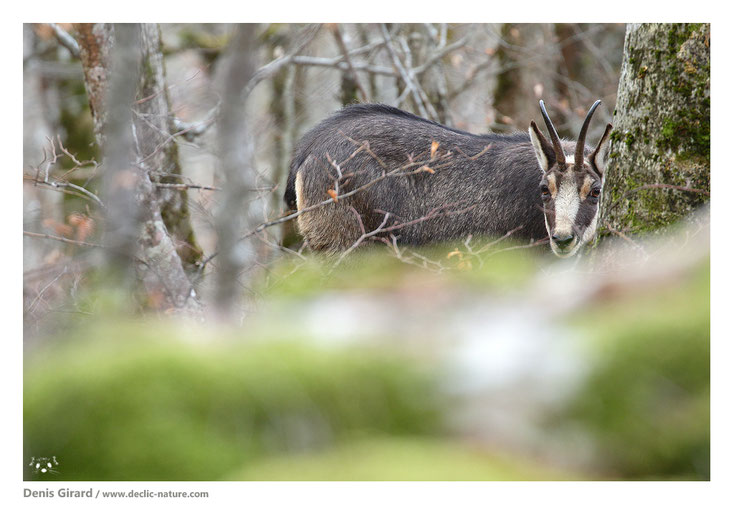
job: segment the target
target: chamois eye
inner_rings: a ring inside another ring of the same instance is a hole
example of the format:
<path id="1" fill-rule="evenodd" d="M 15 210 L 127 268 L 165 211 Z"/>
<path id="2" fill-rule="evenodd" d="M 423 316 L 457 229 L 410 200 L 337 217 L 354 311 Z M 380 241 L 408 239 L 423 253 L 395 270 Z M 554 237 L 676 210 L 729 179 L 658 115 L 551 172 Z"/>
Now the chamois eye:
<path id="1" fill-rule="evenodd" d="M 595 198 L 593 199 L 599 198 L 601 191 L 599 188 L 592 188 L 589 194 L 591 196 L 589 197 Z"/>
<path id="2" fill-rule="evenodd" d="M 546 198 L 550 196 L 550 191 L 548 186 L 544 184 L 542 184 L 540 190 L 541 188 L 541 193 L 542 197 Z"/>

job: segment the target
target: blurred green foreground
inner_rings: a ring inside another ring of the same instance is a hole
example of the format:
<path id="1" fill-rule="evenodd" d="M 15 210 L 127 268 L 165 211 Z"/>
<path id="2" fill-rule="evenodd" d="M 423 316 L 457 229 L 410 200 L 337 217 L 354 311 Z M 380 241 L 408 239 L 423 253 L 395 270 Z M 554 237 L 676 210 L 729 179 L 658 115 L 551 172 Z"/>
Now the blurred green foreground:
<path id="1" fill-rule="evenodd" d="M 594 299 L 581 312 L 553 322 L 573 334 L 588 358 L 589 370 L 570 398 L 548 410 L 542 423 L 551 439 L 556 432 L 578 432 L 591 444 L 593 458 L 585 466 L 558 466 L 552 458 L 535 456 L 532 446 L 515 452 L 475 443 L 447 420 L 457 401 L 444 387 L 445 370 L 435 364 L 385 346 L 354 344 L 332 346 L 308 340 L 274 319 L 239 330 L 183 328 L 179 322 L 128 320 L 106 314 L 67 328 L 53 340 L 26 350 L 24 394 L 24 456 L 27 480 L 532 480 L 577 479 L 709 479 L 709 261 L 661 286 Z M 522 291 L 536 266 L 534 256 L 523 255 L 435 274 L 395 260 L 387 266 L 384 253 L 374 261 L 364 259 L 320 282 L 314 274 L 318 267 L 306 266 L 269 287 L 264 301 L 277 307 L 282 301 L 336 294 L 360 285 L 365 296 L 381 297 L 409 284 L 471 294 L 479 290 L 505 296 L 515 275 L 515 290 Z M 30 458 L 56 457 L 55 473 L 36 474 Z M 573 453 L 578 449 L 570 445 L 559 450 Z"/>

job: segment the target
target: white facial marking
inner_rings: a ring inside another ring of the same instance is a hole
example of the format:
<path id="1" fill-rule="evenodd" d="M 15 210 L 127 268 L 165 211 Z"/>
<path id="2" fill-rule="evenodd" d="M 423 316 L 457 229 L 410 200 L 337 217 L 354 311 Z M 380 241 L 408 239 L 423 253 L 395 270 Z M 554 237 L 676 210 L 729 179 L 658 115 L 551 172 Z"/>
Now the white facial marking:
<path id="1" fill-rule="evenodd" d="M 562 177 L 555 200 L 555 233 L 563 235 L 572 234 L 573 228 L 579 208 L 580 202 L 579 196 L 573 172 L 569 171 Z"/>

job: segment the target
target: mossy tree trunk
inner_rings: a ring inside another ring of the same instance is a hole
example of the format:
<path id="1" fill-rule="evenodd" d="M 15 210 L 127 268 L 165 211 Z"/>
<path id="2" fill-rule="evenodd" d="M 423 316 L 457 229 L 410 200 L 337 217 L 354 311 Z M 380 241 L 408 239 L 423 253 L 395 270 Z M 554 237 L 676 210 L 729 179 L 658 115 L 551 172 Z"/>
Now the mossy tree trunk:
<path id="1" fill-rule="evenodd" d="M 605 194 L 602 207 L 604 227 L 608 230 L 629 233 L 655 230 L 679 220 L 709 199 L 710 177 L 709 137 L 710 133 L 710 24 L 631 24 L 627 26 L 622 69 L 619 85 L 611 147 L 610 162 L 607 169 Z"/>

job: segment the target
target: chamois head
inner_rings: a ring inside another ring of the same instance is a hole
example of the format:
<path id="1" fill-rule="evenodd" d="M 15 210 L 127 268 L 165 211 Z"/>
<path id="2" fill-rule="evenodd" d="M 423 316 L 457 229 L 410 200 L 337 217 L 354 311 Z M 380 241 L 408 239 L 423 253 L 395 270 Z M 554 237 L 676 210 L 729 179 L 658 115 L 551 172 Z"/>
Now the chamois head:
<path id="1" fill-rule="evenodd" d="M 609 135 L 613 125 L 608 124 L 596 147 L 585 155 L 585 140 L 588 127 L 595 110 L 602 101 L 598 100 L 590 108 L 580 131 L 573 155 L 566 155 L 562 147 L 561 141 L 548 115 L 543 101 L 540 100 L 540 108 L 550 136 L 551 142 L 542 134 L 535 122 L 531 121 L 529 132 L 535 154 L 543 174 L 540 189 L 546 225 L 552 250 L 558 257 L 568 257 L 574 255 L 583 245 L 593 238 L 596 233 L 599 201 L 603 185 Z"/>

